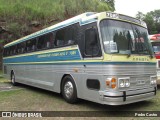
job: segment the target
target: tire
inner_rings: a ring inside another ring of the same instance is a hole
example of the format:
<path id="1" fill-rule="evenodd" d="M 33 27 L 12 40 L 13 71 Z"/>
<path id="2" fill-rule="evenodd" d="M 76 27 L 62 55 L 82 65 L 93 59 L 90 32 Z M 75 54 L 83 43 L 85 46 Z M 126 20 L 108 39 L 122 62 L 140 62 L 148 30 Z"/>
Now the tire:
<path id="1" fill-rule="evenodd" d="M 78 100 L 77 95 L 77 91 L 75 83 L 72 77 L 71 76 L 67 76 L 63 78 L 62 85 L 62 95 L 66 102 L 71 103 L 72 104 L 77 102 Z"/>
<path id="2" fill-rule="evenodd" d="M 18 85 L 17 84 L 15 81 L 15 76 L 14 72 L 11 72 L 11 84 L 14 86 Z"/>

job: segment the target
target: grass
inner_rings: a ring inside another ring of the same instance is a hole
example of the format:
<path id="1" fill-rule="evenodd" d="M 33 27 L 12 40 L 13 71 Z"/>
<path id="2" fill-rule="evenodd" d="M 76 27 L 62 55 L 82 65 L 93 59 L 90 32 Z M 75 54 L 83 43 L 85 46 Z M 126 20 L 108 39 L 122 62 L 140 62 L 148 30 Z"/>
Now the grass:
<path id="1" fill-rule="evenodd" d="M 30 34 L 38 30 L 45 28 L 62 21 L 77 15 L 85 12 L 89 12 L 114 11 L 114 5 L 112 8 L 112 5 L 108 3 L 100 1 L 101 0 L 0 0 L 0 26 L 5 29 L 8 33 L 4 33 L 5 37 L 3 39 L 5 40 L 0 40 L 0 48 L 1 50 L 1 46 L 10 42 L 14 41 L 14 40 Z M 34 24 L 32 23 L 38 23 L 38 26 Z"/>
<path id="2" fill-rule="evenodd" d="M 42 19 L 55 18 L 53 19 L 59 18 L 61 19 L 65 17 L 65 14 L 72 15 L 80 14 L 80 13 L 88 11 L 97 11 L 97 12 L 101 11 L 105 11 L 109 10 L 113 11 L 109 5 L 109 4 L 102 2 L 101 2 L 98 0 L 66 0 L 37 0 L 0 0 L 0 17 L 2 16 L 5 18 L 11 17 L 12 18 L 15 20 L 16 19 L 14 18 L 31 20 L 36 19 L 40 20 Z M 66 12 L 68 13 L 65 13 Z"/>
<path id="3" fill-rule="evenodd" d="M 0 15 L 6 17 L 11 17 L 16 18 L 23 19 L 24 17 L 29 20 L 33 19 L 38 18 L 38 19 L 47 18 L 54 15 L 52 14 L 57 11 L 54 11 L 56 8 L 58 13 L 60 9 L 57 9 L 56 4 L 58 4 L 58 1 L 56 0 L 44 0 L 46 1 L 41 0 L 37 1 L 38 0 L 0 0 L 0 3 L 4 3 L 2 4 L 0 4 Z"/>
<path id="4" fill-rule="evenodd" d="M 122 116 L 124 115 L 128 113 L 113 113 L 110 111 L 159 111 L 160 105 L 160 87 L 158 87 L 157 95 L 153 99 L 146 101 L 140 102 L 122 106 L 113 106 L 103 105 L 87 101 L 83 100 L 80 100 L 80 102 L 76 104 L 69 104 L 64 101 L 60 94 L 55 93 L 36 88 L 23 85 L 21 85 L 10 91 L 0 91 L 0 111 L 109 111 L 104 114 L 106 114 L 109 116 L 117 116 L 115 115 Z M 0 86 L 4 85 L 6 86 L 11 84 L 7 82 L 1 82 L 3 81 L 7 81 L 6 79 L 2 78 L 0 78 Z M 124 119 L 125 118 L 121 117 L 120 119 Z M 103 116 L 104 113 L 102 113 Z M 21 88 L 23 89 L 18 89 Z"/>

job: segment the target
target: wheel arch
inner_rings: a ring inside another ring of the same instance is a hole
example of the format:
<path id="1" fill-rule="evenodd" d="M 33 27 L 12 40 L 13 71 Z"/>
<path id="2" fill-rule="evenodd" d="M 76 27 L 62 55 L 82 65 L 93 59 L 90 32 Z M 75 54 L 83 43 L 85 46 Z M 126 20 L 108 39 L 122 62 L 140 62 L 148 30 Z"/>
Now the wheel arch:
<path id="1" fill-rule="evenodd" d="M 64 74 L 62 78 L 61 77 L 60 89 L 60 93 L 62 93 L 62 84 L 64 80 L 65 77 L 68 76 L 72 77 L 73 80 L 75 84 L 77 91 L 77 95 L 78 97 L 78 93 L 77 84 L 74 77 L 72 76 L 74 75 L 68 74 Z"/>

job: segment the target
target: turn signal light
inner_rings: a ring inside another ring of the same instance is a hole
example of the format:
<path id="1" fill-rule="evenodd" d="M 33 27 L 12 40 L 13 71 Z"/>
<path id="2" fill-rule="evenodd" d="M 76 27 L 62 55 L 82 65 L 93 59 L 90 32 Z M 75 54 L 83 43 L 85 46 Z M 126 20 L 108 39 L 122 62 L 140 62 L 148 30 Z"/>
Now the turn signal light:
<path id="1" fill-rule="evenodd" d="M 112 84 L 111 86 L 113 89 L 116 88 L 116 84 Z"/>
<path id="2" fill-rule="evenodd" d="M 117 81 L 116 78 L 112 77 L 114 78 L 107 78 L 106 82 L 106 86 L 112 88 L 112 89 L 116 88 Z"/>

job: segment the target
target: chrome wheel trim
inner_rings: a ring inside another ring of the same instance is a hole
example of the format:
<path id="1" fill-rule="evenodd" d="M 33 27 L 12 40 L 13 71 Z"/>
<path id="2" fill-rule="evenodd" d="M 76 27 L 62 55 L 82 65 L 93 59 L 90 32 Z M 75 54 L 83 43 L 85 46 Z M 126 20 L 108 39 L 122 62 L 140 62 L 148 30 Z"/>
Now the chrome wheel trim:
<path id="1" fill-rule="evenodd" d="M 65 95 L 67 98 L 71 98 L 73 94 L 73 86 L 72 82 L 69 81 L 65 83 L 64 87 L 64 91 Z"/>

